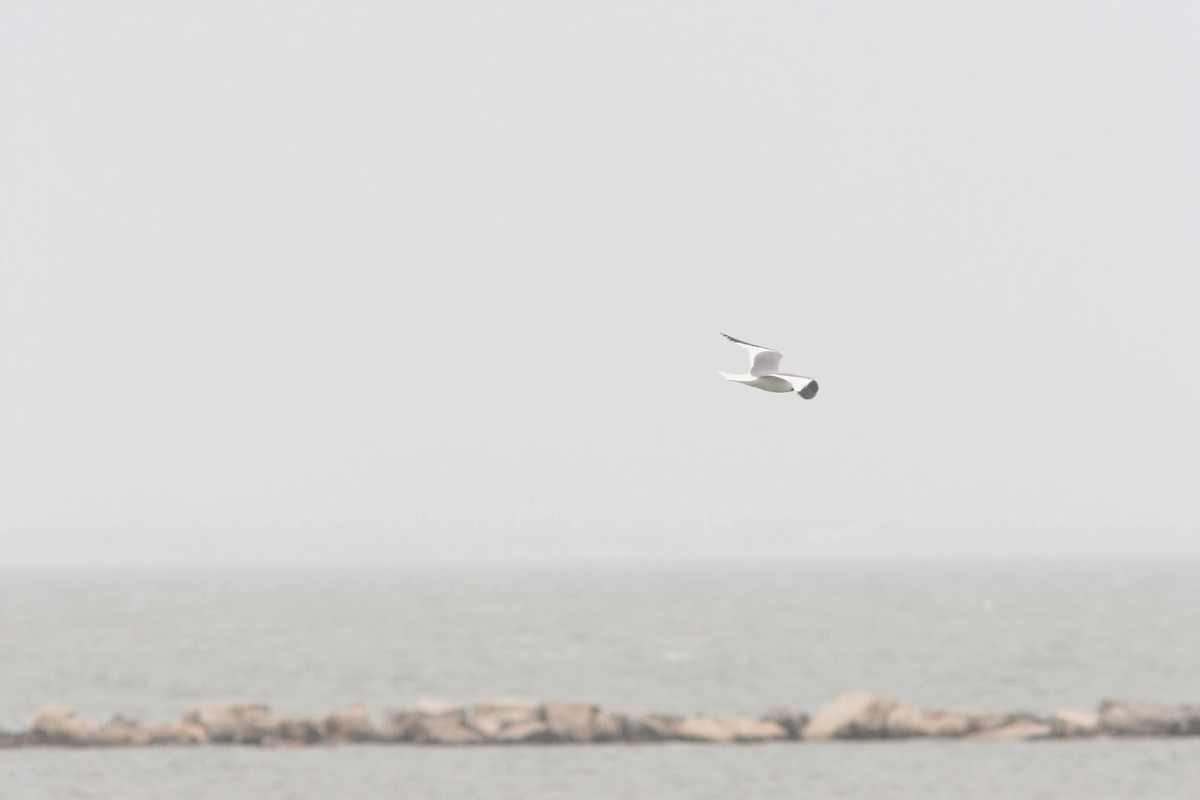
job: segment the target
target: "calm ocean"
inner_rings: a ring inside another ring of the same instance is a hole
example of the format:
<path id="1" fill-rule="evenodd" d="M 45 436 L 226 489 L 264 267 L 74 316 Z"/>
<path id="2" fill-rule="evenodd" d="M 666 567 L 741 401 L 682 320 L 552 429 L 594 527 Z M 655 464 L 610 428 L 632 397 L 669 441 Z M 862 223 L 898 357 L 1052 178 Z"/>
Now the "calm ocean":
<path id="1" fill-rule="evenodd" d="M 1200 702 L 1200 560 L 1117 562 L 915 563 L 673 567 L 451 567 L 362 570 L 0 572 L 0 729 L 22 729 L 37 706 L 61 702 L 99 720 L 118 712 L 147 719 L 174 719 L 188 706 L 215 701 L 262 701 L 285 713 L 311 713 L 362 700 L 376 713 L 429 694 L 464 701 L 494 695 L 582 701 L 668 712 L 759 713 L 780 705 L 812 710 L 841 690 L 868 687 L 918 705 L 1000 708 L 1045 713 L 1062 706 L 1092 709 L 1107 695 L 1166 702 Z M 683 798 L 772 796 L 895 797 L 1200 798 L 1200 739 L 1031 743 L 933 741 L 746 745 L 579 746 L 448 749 L 367 745 L 302 749 L 0 750 L 0 798 L 131 798 L 626 797 Z"/>

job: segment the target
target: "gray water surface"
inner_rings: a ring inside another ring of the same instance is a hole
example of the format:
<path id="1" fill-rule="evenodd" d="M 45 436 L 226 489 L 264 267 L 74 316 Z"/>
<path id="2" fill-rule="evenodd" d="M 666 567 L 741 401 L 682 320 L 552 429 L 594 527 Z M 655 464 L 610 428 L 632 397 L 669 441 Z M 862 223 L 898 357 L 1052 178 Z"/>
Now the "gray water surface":
<path id="1" fill-rule="evenodd" d="M 1181 561 L 786 565 L 716 567 L 556 567 L 300 571 L 0 572 L 0 729 L 20 729 L 39 705 L 64 702 L 99 720 L 116 713 L 166 720 L 195 704 L 226 700 L 266 701 L 283 713 L 310 713 L 361 700 L 376 713 L 430 694 L 465 701 L 496 694 L 574 700 L 671 712 L 758 713 L 781 704 L 812 710 L 840 690 L 870 687 L 919 705 L 1024 709 L 1045 713 L 1063 705 L 1091 709 L 1105 695 L 1184 703 L 1200 701 L 1200 563 Z M 737 796 L 801 784 L 823 787 L 816 796 L 928 796 L 933 787 L 951 787 L 944 797 L 1179 797 L 1182 786 L 1195 786 L 1195 741 L 1095 741 L 1060 743 L 785 744 L 741 747 L 593 747 L 444 750 L 395 747 L 350 747 L 268 751 L 233 749 L 106 751 L 21 750 L 0 753 L 0 766 L 21 797 L 364 797 L 410 789 L 404 796 L 467 796 L 487 784 L 489 796 Z"/>
<path id="2" fill-rule="evenodd" d="M 840 798 L 847 800 L 966 798 L 977 800 L 1060 798 L 1176 800 L 1198 796 L 1200 789 L 1200 741 L 1180 739 L 1123 741 L 1105 740 L 1033 743 L 983 742 L 819 743 L 720 746 L 703 745 L 440 748 L 364 746 L 304 749 L 204 748 L 63 751 L 39 750 L 0 752 L 0 799 L 53 800 L 68 798 L 143 800 L 250 800 L 254 798 L 372 800 L 380 798 L 491 798 L 498 800 L 611 797 L 684 799 L 771 797 Z"/>

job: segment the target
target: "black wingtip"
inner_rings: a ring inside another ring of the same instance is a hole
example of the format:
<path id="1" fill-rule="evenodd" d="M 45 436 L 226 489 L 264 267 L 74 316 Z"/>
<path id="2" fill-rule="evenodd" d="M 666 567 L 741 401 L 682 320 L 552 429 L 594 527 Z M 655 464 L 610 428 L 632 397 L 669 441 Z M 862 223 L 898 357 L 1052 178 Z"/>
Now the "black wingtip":
<path id="1" fill-rule="evenodd" d="M 742 345 L 762 349 L 770 349 L 741 340 L 724 333 L 720 334 L 732 342 Z"/>

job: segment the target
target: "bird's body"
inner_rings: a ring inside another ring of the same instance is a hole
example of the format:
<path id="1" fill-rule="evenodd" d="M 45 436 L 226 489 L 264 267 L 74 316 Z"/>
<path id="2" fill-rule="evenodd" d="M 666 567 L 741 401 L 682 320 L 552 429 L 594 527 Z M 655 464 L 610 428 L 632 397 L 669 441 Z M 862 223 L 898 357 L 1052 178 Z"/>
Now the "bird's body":
<path id="1" fill-rule="evenodd" d="M 748 374 L 735 374 L 720 372 L 718 374 L 728 380 L 771 392 L 782 393 L 798 391 L 812 381 L 809 377 L 783 374 L 756 375 Z"/>
<path id="2" fill-rule="evenodd" d="M 814 379 L 804 376 L 779 372 L 779 363 L 783 355 L 777 351 L 739 340 L 726 334 L 722 334 L 727 339 L 746 348 L 750 352 L 751 364 L 749 373 L 743 374 L 717 373 L 726 379 L 769 392 L 782 393 L 795 392 L 804 399 L 812 399 L 820 388 Z"/>

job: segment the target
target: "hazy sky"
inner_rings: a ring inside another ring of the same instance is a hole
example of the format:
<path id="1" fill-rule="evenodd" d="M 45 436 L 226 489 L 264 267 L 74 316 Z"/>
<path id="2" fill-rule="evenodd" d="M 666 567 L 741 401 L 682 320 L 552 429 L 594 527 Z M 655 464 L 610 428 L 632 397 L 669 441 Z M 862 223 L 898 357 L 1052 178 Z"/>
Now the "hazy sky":
<path id="1" fill-rule="evenodd" d="M 1200 553 L 1200 13 L 1194 3 L 386 2 L 43 3 L 8 0 L 0 19 L 0 563 L 398 562 L 431 559 L 817 557 L 851 555 Z M 754 391 L 716 376 L 743 367 L 744 353 L 718 331 L 782 349 L 785 369 L 819 379 L 815 401 Z"/>

